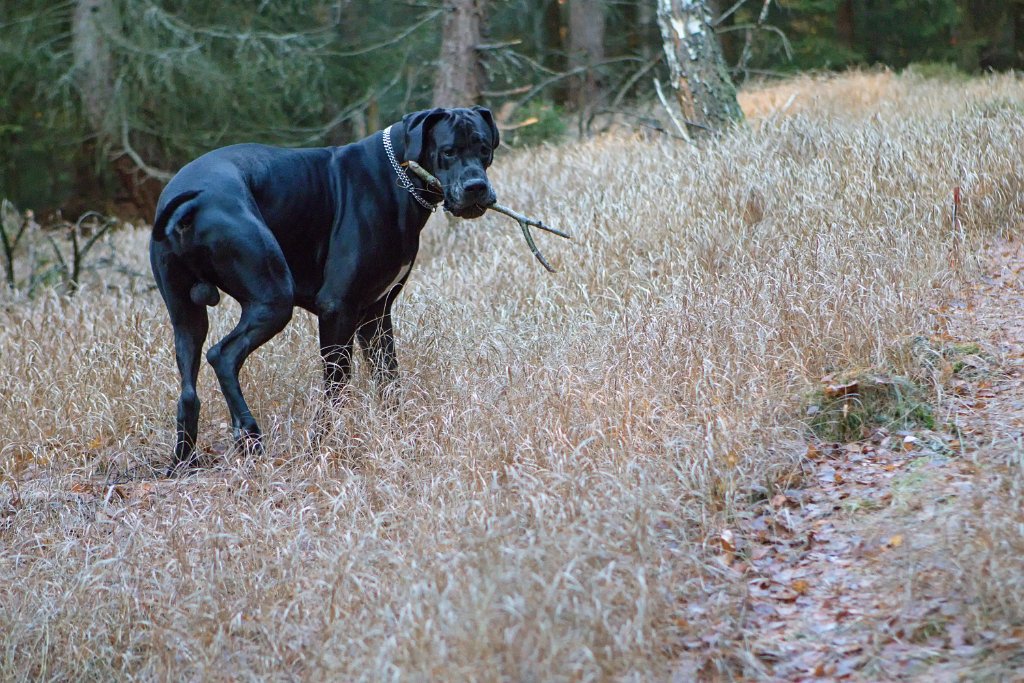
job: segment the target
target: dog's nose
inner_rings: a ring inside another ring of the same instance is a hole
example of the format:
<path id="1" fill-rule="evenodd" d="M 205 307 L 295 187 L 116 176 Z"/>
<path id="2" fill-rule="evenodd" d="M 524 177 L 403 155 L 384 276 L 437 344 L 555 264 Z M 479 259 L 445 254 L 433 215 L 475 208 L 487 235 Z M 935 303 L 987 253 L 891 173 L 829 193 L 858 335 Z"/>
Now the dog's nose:
<path id="1" fill-rule="evenodd" d="M 471 199 L 481 199 L 486 198 L 489 188 L 487 181 L 483 179 L 473 179 L 466 182 L 463 187 L 464 194 Z"/>

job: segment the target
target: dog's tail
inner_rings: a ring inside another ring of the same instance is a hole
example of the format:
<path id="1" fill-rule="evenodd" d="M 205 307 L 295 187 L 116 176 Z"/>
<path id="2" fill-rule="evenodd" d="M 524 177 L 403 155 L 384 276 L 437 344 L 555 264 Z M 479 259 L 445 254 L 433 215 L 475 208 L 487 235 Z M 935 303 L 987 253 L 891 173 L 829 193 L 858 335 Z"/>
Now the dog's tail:
<path id="1" fill-rule="evenodd" d="M 167 236 L 168 226 L 178 210 L 201 194 L 202 190 L 189 190 L 181 193 L 171 199 L 157 216 L 152 227 L 152 239 L 155 241 L 163 241 Z"/>

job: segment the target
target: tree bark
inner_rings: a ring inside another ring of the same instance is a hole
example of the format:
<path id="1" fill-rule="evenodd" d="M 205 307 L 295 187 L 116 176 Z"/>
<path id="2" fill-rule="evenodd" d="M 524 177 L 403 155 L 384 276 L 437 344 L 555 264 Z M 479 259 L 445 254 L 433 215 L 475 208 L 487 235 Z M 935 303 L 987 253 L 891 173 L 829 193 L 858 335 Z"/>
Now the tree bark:
<path id="1" fill-rule="evenodd" d="M 110 37 L 120 32 L 120 19 L 113 0 L 76 0 L 72 19 L 72 55 L 75 81 L 86 118 L 95 136 L 82 145 L 87 151 L 81 158 L 86 159 L 95 154 L 110 162 L 110 167 L 122 190 L 109 200 L 109 207 L 124 217 L 149 217 L 154 209 L 165 179 L 154 177 L 143 159 L 130 157 L 128 144 L 129 131 L 123 129 L 125 112 L 118 109 L 116 82 L 116 63 Z M 103 194 L 103 181 L 89 164 L 78 164 L 75 175 L 76 197 L 66 203 L 65 208 L 75 213 L 96 206 L 88 204 Z"/>
<path id="2" fill-rule="evenodd" d="M 117 29 L 118 17 L 110 0 L 78 0 L 73 13 L 72 34 L 72 49 L 75 78 L 86 116 L 102 145 L 111 145 L 117 138 L 117 115 L 111 109 L 114 102 L 115 88 L 114 63 L 108 36 Z"/>
<path id="3" fill-rule="evenodd" d="M 582 110 L 597 99 L 601 89 L 599 74 L 592 68 L 604 59 L 605 13 L 604 0 L 568 0 L 568 65 L 570 69 L 584 68 L 588 70 L 572 78 L 569 84 L 569 101 L 575 109 Z"/>
<path id="4" fill-rule="evenodd" d="M 1013 25 L 1013 31 L 1014 35 L 1013 39 L 1014 57 L 1013 69 L 1024 69 L 1024 0 L 1015 0 L 1011 11 L 1014 18 Z"/>
<path id="5" fill-rule="evenodd" d="M 680 106 L 685 118 L 697 126 L 690 126 L 692 133 L 723 130 L 730 125 L 743 120 L 743 115 L 736 96 L 736 90 L 729 76 L 719 43 L 711 24 L 711 16 L 707 0 L 658 0 L 658 19 L 662 34 L 665 53 Z"/>
<path id="6" fill-rule="evenodd" d="M 478 103 L 484 84 L 485 76 L 477 47 L 481 42 L 485 0 L 443 0 L 444 22 L 438 73 L 434 88 L 433 99 L 435 106 L 466 106 Z"/>
<path id="7" fill-rule="evenodd" d="M 855 25 L 855 16 L 853 0 L 842 0 L 837 7 L 836 24 L 836 31 L 838 39 L 843 46 L 849 50 L 854 50 L 856 36 Z"/>

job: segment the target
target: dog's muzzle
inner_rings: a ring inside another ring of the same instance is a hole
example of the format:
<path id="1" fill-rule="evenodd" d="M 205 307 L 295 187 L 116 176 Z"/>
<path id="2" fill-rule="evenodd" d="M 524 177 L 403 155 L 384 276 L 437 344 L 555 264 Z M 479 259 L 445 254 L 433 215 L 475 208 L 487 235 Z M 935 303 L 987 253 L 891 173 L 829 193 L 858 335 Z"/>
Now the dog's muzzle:
<path id="1" fill-rule="evenodd" d="M 461 218 L 473 219 L 482 216 L 490 206 L 496 203 L 496 194 L 488 182 L 483 179 L 475 179 L 466 183 L 457 197 L 447 198 L 445 203 L 447 211 Z"/>

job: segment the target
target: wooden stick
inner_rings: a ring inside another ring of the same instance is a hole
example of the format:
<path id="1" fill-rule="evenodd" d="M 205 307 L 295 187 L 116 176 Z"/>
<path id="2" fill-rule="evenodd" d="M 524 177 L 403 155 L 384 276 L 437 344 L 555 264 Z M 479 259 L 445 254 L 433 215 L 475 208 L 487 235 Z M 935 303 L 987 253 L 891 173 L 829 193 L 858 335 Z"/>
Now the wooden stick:
<path id="1" fill-rule="evenodd" d="M 532 226 L 566 239 L 572 239 L 569 234 L 546 225 L 541 221 L 528 217 L 500 204 L 495 204 L 486 208 L 511 217 L 519 223 L 524 237 L 529 247 L 534 255 L 546 270 L 550 272 L 556 272 L 540 251 L 535 242 L 529 229 Z M 439 192 L 443 192 L 443 187 L 439 180 L 414 161 L 405 161 L 401 165 L 406 167 L 421 179 L 431 188 Z"/>
<path id="2" fill-rule="evenodd" d="M 443 194 L 443 187 L 438 179 L 423 168 L 416 161 L 403 161 L 400 165 L 407 168 L 414 173 L 431 188 Z"/>
<path id="3" fill-rule="evenodd" d="M 538 220 L 530 218 L 500 204 L 495 204 L 487 208 L 506 215 L 516 220 L 522 225 L 535 227 L 566 239 L 571 239 L 571 235 L 546 225 Z"/>

